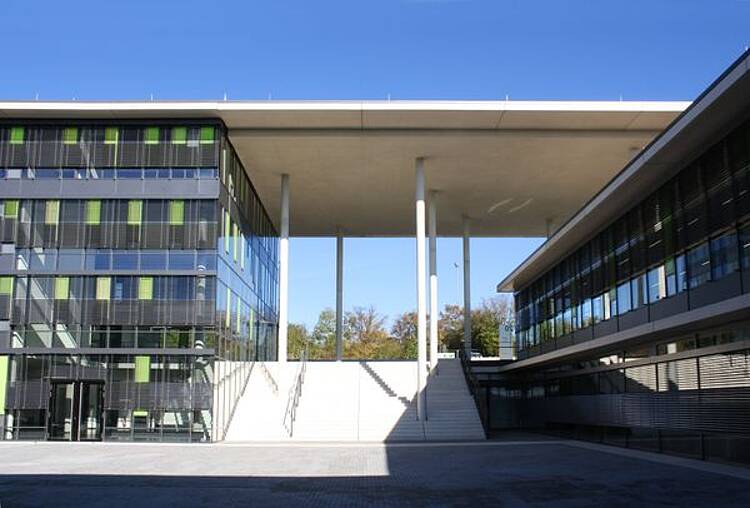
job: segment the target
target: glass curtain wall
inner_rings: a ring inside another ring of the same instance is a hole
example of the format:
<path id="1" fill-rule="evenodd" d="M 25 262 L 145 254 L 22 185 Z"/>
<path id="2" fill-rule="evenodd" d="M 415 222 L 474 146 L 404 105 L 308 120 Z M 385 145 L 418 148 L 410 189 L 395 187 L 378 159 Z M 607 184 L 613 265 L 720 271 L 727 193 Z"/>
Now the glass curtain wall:
<path id="1" fill-rule="evenodd" d="M 549 271 L 515 294 L 517 344 L 522 358 L 629 327 L 659 317 L 670 305 L 675 309 L 686 310 L 739 294 L 750 289 L 750 279 L 743 285 L 740 281 L 750 267 L 750 144 L 750 122 L 745 122 L 661 187 Z"/>

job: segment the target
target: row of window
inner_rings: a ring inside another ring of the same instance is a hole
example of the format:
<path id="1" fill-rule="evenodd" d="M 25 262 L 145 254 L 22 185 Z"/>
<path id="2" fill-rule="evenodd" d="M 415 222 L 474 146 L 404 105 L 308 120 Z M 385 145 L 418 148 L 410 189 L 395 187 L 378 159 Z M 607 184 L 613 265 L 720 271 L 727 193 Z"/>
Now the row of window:
<path id="1" fill-rule="evenodd" d="M 206 167 L 218 168 L 219 164 L 220 145 L 216 126 L 184 126 L 166 127 L 152 126 L 134 127 L 114 126 L 88 127 L 69 126 L 61 127 L 29 126 L 0 127 L 0 168 L 14 169 L 21 168 L 81 168 Z"/>
<path id="2" fill-rule="evenodd" d="M 32 180 L 53 179 L 76 180 L 90 179 L 94 180 L 105 179 L 135 180 L 168 179 L 184 180 L 189 179 L 215 180 L 218 176 L 218 171 L 214 168 L 200 168 L 188 167 L 186 168 L 49 168 L 18 168 L 0 169 L 0 179 L 23 179 Z"/>
<path id="3" fill-rule="evenodd" d="M 102 143 L 106 145 L 116 145 L 120 143 L 141 143 L 148 145 L 168 144 L 194 146 L 201 144 L 213 144 L 216 139 L 216 128 L 212 126 L 174 126 L 170 127 L 148 126 L 143 127 L 107 126 L 64 126 L 60 127 L 44 126 L 40 127 L 13 126 L 0 129 L 0 143 L 6 143 L 10 145 L 20 145 L 37 142 L 60 143 L 64 145 L 75 145 L 81 143 Z"/>
<path id="4" fill-rule="evenodd" d="M 746 122 L 671 180 L 537 280 L 516 293 L 516 319 L 518 340 L 522 349 L 630 311 L 737 271 L 750 239 L 747 227 L 733 228 L 736 221 L 750 215 L 750 122 Z"/>
<path id="5" fill-rule="evenodd" d="M 216 292 L 216 278 L 211 276 L 86 276 L 26 277 L 0 276 L 0 296 L 7 299 L 40 301 L 41 300 L 78 300 L 117 301 L 130 300 L 168 300 L 172 301 L 187 300 L 214 300 Z"/>
<path id="6" fill-rule="evenodd" d="M 146 272 L 169 270 L 184 270 L 213 271 L 217 269 L 216 252 L 211 250 L 140 250 L 136 249 L 126 250 L 96 249 L 51 249 L 47 248 L 25 249 L 13 249 L 13 244 L 4 244 L 0 254 L 0 271 L 14 266 L 16 271 L 51 272 L 63 273 L 85 271 L 134 270 Z"/>

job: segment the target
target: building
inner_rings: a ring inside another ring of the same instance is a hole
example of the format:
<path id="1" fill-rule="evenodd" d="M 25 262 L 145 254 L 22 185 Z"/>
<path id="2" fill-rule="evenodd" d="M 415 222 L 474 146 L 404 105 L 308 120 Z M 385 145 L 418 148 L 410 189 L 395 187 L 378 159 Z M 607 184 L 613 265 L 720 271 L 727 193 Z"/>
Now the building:
<path id="1" fill-rule="evenodd" d="M 418 394 L 423 394 L 437 360 L 437 328 L 427 329 L 428 308 L 437 313 L 436 235 L 464 238 L 464 307 L 469 310 L 470 236 L 541 236 L 557 228 L 688 105 L 682 102 L 375 101 L 355 102 L 194 101 L 190 102 L 0 102 L 0 423 L 4 439 L 212 441 L 225 439 L 239 399 L 254 396 L 245 390 L 250 376 L 268 363 L 285 372 L 289 257 L 288 236 L 336 236 L 337 336 L 341 352 L 344 237 L 415 237 L 416 241 L 419 359 L 413 366 Z M 416 396 L 417 416 L 422 422 L 430 411 L 429 402 Z M 288 392 L 281 374 L 276 391 L 284 398 Z"/>
<path id="2" fill-rule="evenodd" d="M 7 353 L 0 356 L 0 405 L 5 411 L 3 435 L 10 439 L 207 441 L 221 436 L 251 361 L 276 358 L 278 235 L 261 204 L 220 122 L 153 119 L 147 122 L 82 120 L 14 122 L 0 129 L 0 237 L 0 348 Z"/>
<path id="3" fill-rule="evenodd" d="M 517 361 L 499 368 L 487 378 L 490 407 L 505 407 L 514 417 L 498 416 L 498 425 L 531 428 L 626 446 L 719 460 L 750 463 L 750 209 L 750 53 L 745 53 L 661 134 L 549 238 L 545 243 L 497 286 L 499 290 L 515 292 Z"/>

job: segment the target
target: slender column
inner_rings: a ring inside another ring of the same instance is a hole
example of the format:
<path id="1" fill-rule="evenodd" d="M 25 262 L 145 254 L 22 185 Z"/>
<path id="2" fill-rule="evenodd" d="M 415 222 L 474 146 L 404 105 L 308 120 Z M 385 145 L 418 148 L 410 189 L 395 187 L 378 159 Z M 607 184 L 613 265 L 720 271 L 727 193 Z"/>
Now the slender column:
<path id="1" fill-rule="evenodd" d="M 289 175 L 283 173 L 281 181 L 281 199 L 280 240 L 279 305 L 278 359 L 279 364 L 285 364 L 287 359 L 288 310 L 288 264 L 289 242 Z"/>
<path id="2" fill-rule="evenodd" d="M 425 289 L 426 285 L 425 274 L 426 263 L 425 254 L 425 191 L 424 162 L 422 158 L 417 158 L 415 163 L 416 181 L 416 222 L 417 286 L 417 346 L 418 352 L 417 371 L 417 416 L 419 420 L 424 420 L 426 416 L 424 393 L 426 378 L 426 306 Z"/>
<path id="3" fill-rule="evenodd" d="M 337 230 L 336 245 L 336 360 L 340 362 L 343 358 L 343 267 L 344 245 L 342 232 L 340 228 Z"/>
<path id="4" fill-rule="evenodd" d="M 470 359 L 471 356 L 471 307 L 470 284 L 470 227 L 469 218 L 465 216 L 463 218 L 463 276 L 464 310 L 464 351 Z"/>
<path id="5" fill-rule="evenodd" d="M 428 212 L 429 255 L 429 269 L 430 275 L 429 284 L 430 306 L 429 317 L 430 315 L 429 328 L 429 350 L 430 372 L 435 373 L 437 368 L 438 362 L 437 356 L 438 352 L 438 279 L 437 274 L 436 251 L 437 215 L 436 191 L 431 191 L 429 195 Z"/>

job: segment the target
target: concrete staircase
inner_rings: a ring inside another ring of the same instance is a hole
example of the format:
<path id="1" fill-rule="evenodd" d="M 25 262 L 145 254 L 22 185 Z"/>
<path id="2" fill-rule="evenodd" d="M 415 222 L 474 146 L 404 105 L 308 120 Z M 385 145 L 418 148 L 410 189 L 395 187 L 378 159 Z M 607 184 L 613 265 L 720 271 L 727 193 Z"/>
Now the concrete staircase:
<path id="1" fill-rule="evenodd" d="M 283 426 L 283 418 L 285 409 L 286 397 L 280 396 L 278 383 L 281 379 L 279 365 L 275 362 L 256 362 L 248 380 L 248 384 L 243 395 L 238 402 L 231 422 L 225 438 L 227 442 L 248 441 L 281 441 L 289 438 Z"/>
<path id="2" fill-rule="evenodd" d="M 427 401 L 428 419 L 424 422 L 417 421 L 416 408 L 416 362 L 308 362 L 292 438 L 284 428 L 283 421 L 288 395 L 281 390 L 275 395 L 260 369 L 255 369 L 251 374 L 247 389 L 238 406 L 227 436 L 226 441 L 335 441 L 344 442 L 427 441 L 484 440 L 485 436 L 476 408 L 467 388 L 459 360 L 439 360 L 438 375 L 431 376 L 427 385 Z M 289 362 L 286 372 L 278 375 L 290 387 L 298 366 Z"/>
<path id="3" fill-rule="evenodd" d="M 425 423 L 425 439 L 429 441 L 464 440 L 480 440 L 485 439 L 485 433 L 474 401 L 467 386 L 459 359 L 439 360 L 438 367 L 438 375 L 430 377 L 427 384 L 427 399 L 428 417 Z"/>

